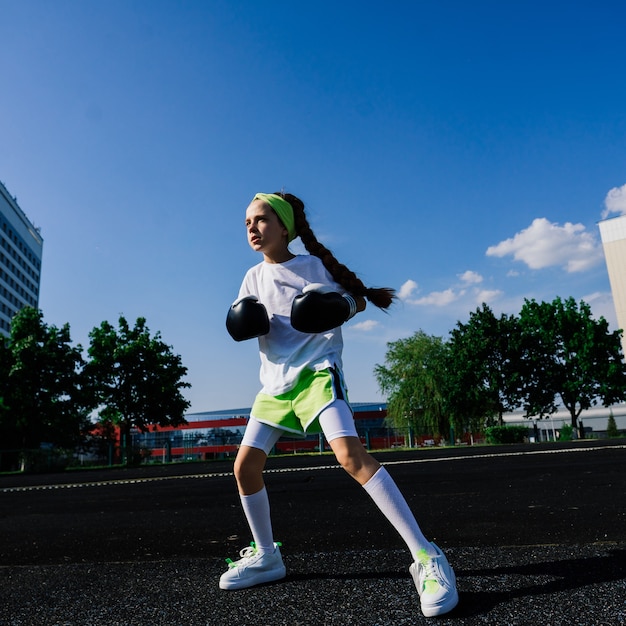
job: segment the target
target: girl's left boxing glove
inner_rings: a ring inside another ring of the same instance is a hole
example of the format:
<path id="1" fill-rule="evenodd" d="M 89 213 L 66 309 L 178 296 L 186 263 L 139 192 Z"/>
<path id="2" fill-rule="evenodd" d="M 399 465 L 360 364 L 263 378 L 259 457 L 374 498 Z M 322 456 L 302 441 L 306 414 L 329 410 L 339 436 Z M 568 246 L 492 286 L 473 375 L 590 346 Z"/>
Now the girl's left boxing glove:
<path id="1" fill-rule="evenodd" d="M 302 294 L 297 296 L 292 303 L 291 314 L 291 325 L 297 330 L 307 333 L 320 333 L 336 328 L 355 315 L 357 311 L 357 304 L 355 299 L 349 294 L 342 295 L 336 292 L 330 286 L 317 283 L 312 283 L 305 287 Z"/>

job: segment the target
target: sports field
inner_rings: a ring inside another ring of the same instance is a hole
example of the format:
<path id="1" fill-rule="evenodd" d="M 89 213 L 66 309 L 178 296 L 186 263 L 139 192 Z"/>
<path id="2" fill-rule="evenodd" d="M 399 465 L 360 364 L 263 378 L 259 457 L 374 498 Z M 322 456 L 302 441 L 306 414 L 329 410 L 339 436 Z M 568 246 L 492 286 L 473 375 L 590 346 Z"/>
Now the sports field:
<path id="1" fill-rule="evenodd" d="M 233 558 L 250 540 L 239 504 L 229 462 L 85 471 L 57 475 L 0 476 L 0 625 L 60 625 L 335 625 L 384 626 L 433 622 L 421 616 L 418 597 L 408 572 L 410 561 L 403 544 L 366 495 L 328 456 L 270 458 L 266 478 L 277 540 L 281 541 L 288 575 L 282 582 L 239 592 L 219 591 L 217 582 L 227 556 Z M 376 454 L 399 484 L 426 535 L 444 549 L 457 574 L 461 603 L 450 615 L 434 620 L 440 624 L 618 625 L 626 622 L 626 445 L 618 440 L 559 444 L 420 450 Z"/>

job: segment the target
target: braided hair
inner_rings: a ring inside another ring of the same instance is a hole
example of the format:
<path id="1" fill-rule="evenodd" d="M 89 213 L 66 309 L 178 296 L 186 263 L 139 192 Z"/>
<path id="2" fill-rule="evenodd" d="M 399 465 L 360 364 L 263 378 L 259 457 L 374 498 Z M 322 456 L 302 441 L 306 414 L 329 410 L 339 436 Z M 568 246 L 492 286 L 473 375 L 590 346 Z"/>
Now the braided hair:
<path id="1" fill-rule="evenodd" d="M 348 267 L 338 261 L 329 249 L 318 241 L 308 222 L 305 214 L 304 203 L 295 195 L 281 191 L 282 192 L 273 192 L 288 202 L 293 209 L 296 233 L 300 238 L 308 252 L 320 259 L 335 281 L 352 295 L 364 297 L 370 302 L 381 309 L 387 309 L 392 303 L 396 296 L 394 290 L 390 288 L 368 288 L 363 283 Z"/>

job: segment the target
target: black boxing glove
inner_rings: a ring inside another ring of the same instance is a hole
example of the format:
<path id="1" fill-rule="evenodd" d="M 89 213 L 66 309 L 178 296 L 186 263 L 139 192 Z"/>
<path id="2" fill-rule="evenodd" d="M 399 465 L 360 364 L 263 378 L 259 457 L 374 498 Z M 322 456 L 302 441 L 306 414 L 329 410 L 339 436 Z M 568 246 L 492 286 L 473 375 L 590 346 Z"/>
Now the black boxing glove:
<path id="1" fill-rule="evenodd" d="M 268 315 L 265 308 L 258 300 L 256 296 L 250 295 L 241 298 L 234 302 L 229 309 L 226 320 L 226 327 L 229 333 L 234 340 L 239 342 L 264 335 L 268 333 L 270 328 Z"/>
<path id="2" fill-rule="evenodd" d="M 348 294 L 342 295 L 334 291 L 327 285 L 312 283 L 305 287 L 302 294 L 297 296 L 292 303 L 291 314 L 291 323 L 294 329 L 307 333 L 320 333 L 336 328 L 355 315 L 357 311 L 357 304 L 355 298 Z"/>

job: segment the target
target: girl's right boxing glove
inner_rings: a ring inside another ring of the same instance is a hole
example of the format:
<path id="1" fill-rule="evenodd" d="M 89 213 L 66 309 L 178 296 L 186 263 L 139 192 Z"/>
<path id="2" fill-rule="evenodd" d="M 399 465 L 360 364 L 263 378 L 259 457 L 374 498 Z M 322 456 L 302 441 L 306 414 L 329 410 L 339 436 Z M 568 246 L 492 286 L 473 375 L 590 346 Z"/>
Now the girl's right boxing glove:
<path id="1" fill-rule="evenodd" d="M 229 333 L 234 340 L 239 342 L 264 335 L 268 333 L 270 328 L 268 315 L 265 308 L 258 300 L 256 296 L 250 295 L 241 298 L 234 302 L 229 309 L 226 321 L 226 327 Z"/>

